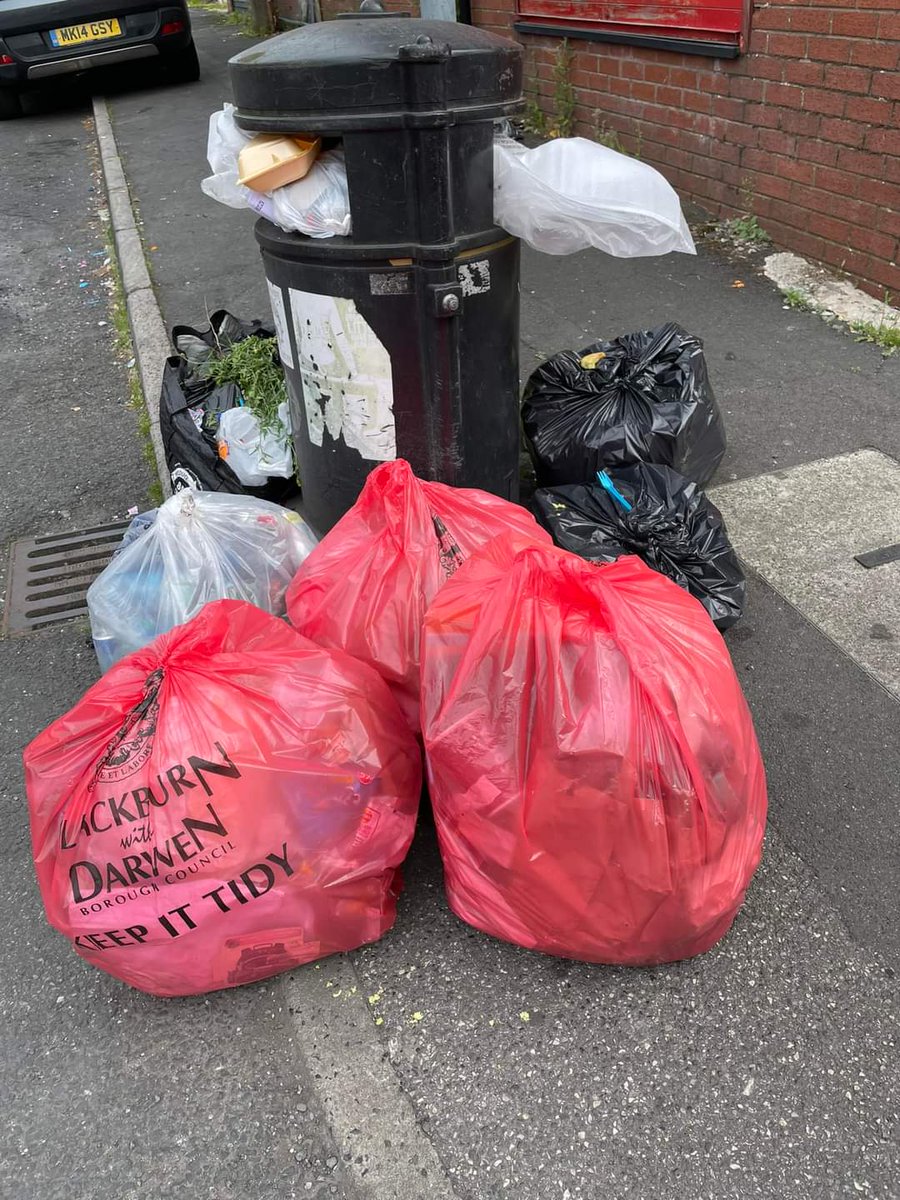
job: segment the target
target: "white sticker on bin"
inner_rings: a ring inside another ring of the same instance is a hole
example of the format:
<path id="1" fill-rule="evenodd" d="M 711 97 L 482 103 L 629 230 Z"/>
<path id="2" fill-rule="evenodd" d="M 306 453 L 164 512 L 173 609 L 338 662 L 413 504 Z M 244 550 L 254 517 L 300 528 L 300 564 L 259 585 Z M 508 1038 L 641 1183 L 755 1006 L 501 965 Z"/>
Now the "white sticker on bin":
<path id="1" fill-rule="evenodd" d="M 283 294 L 281 288 L 271 282 L 267 281 L 279 353 L 283 364 L 292 370 L 295 366 L 290 340 Z"/>
<path id="2" fill-rule="evenodd" d="M 463 263 L 458 266 L 458 280 L 464 297 L 485 294 L 491 291 L 491 282 L 490 263 L 488 259 Z"/>
<path id="3" fill-rule="evenodd" d="M 387 461 L 396 458 L 396 435 L 393 408 L 392 370 L 388 352 L 358 310 L 353 300 L 289 289 L 288 293 L 298 355 L 309 438 L 314 445 L 322 446 L 326 429 L 333 441 L 342 437 L 345 443 L 368 461 Z"/>

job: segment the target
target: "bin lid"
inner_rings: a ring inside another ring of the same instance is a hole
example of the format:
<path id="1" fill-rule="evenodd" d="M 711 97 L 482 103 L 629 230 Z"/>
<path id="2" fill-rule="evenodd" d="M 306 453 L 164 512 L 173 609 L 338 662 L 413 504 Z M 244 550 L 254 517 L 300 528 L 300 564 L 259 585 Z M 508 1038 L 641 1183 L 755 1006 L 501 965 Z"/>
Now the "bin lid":
<path id="1" fill-rule="evenodd" d="M 235 56 L 229 63 L 238 124 L 246 130 L 281 132 L 319 132 L 443 124 L 462 121 L 488 119 L 517 111 L 522 105 L 522 47 L 516 42 L 465 24 L 393 17 L 339 19 L 308 25 L 270 39 Z"/>

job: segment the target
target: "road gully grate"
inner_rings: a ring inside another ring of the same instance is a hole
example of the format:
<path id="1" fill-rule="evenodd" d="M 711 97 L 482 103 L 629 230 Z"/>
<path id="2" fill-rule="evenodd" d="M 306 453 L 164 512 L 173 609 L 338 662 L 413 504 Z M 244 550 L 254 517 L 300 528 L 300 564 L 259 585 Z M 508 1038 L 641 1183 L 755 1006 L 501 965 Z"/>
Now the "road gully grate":
<path id="1" fill-rule="evenodd" d="M 13 542 L 4 621 L 4 633 L 25 633 L 55 625 L 86 614 L 86 593 L 89 586 L 110 560 L 129 524 L 125 521 L 87 529 L 23 539 Z"/>

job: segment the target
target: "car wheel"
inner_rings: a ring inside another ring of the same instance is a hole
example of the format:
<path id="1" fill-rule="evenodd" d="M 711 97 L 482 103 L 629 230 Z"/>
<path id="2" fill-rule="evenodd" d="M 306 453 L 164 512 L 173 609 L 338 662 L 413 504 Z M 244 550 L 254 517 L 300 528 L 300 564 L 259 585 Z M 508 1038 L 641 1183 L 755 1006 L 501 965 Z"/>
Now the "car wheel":
<path id="1" fill-rule="evenodd" d="M 200 77 L 200 64 L 195 44 L 192 40 L 187 47 L 168 57 L 166 64 L 166 69 L 169 79 L 176 83 L 186 83 L 198 81 Z"/>
<path id="2" fill-rule="evenodd" d="M 21 98 L 18 90 L 11 88 L 2 88 L 0 91 L 0 120 L 12 119 L 22 115 L 22 109 Z"/>

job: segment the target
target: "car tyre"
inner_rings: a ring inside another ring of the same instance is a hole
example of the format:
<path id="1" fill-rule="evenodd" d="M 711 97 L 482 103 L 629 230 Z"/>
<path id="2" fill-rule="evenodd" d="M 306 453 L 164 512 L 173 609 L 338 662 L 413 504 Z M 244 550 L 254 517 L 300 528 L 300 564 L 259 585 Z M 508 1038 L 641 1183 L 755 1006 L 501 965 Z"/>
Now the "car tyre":
<path id="1" fill-rule="evenodd" d="M 191 41 L 188 46 L 169 56 L 166 62 L 166 69 L 169 79 L 175 83 L 187 83 L 199 81 L 200 75 L 200 65 L 195 43 Z"/>
<path id="2" fill-rule="evenodd" d="M 0 91 L 0 120 L 4 120 L 13 119 L 21 116 L 23 111 L 20 94 L 18 90 L 14 88 L 2 88 Z"/>

